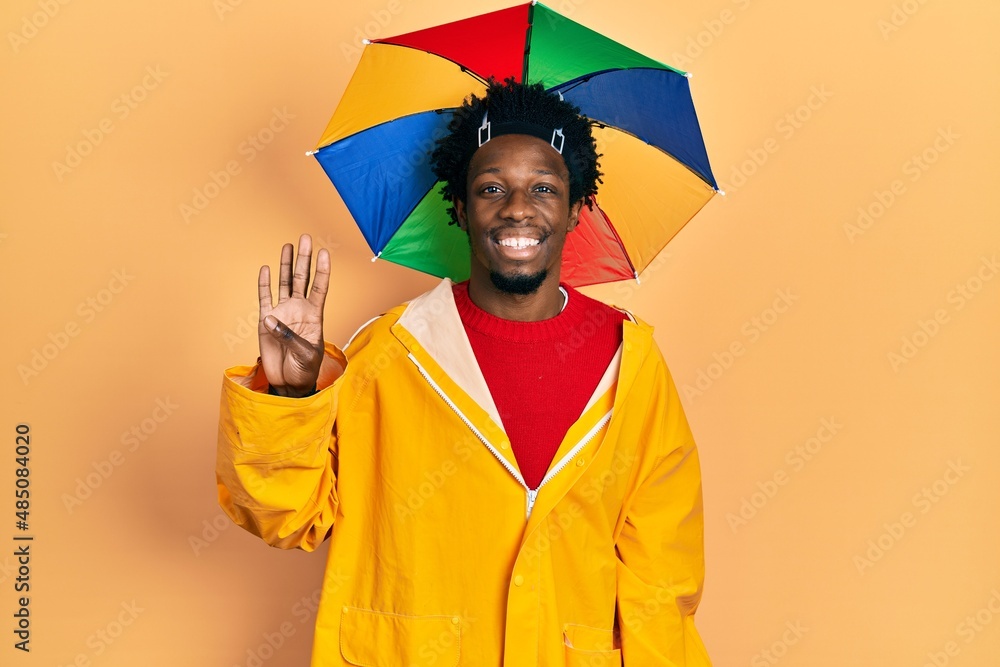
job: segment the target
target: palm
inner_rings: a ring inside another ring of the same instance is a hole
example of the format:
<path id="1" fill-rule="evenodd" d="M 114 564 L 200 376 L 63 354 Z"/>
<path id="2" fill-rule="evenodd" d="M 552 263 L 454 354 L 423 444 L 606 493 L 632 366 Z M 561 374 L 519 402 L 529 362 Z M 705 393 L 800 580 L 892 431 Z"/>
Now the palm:
<path id="1" fill-rule="evenodd" d="M 280 386 L 290 385 L 301 386 L 312 383 L 316 378 L 310 379 L 310 369 L 306 366 L 307 360 L 304 360 L 280 340 L 271 335 L 261 323 L 258 328 L 262 362 L 266 376 L 272 385 Z M 322 312 L 317 312 L 306 299 L 293 298 L 283 303 L 279 303 L 269 313 L 321 352 L 323 339 L 322 334 L 323 329 Z"/>
<path id="2" fill-rule="evenodd" d="M 323 356 L 323 309 L 329 282 L 330 266 L 329 254 L 321 249 L 317 259 L 315 279 L 308 293 L 311 258 L 311 237 L 302 235 L 293 273 L 292 268 L 292 245 L 288 244 L 282 248 L 277 305 L 273 305 L 270 284 L 270 270 L 268 266 L 261 267 L 258 284 L 260 304 L 258 331 L 262 366 L 271 386 L 288 395 L 300 394 L 311 390 L 315 384 Z"/>

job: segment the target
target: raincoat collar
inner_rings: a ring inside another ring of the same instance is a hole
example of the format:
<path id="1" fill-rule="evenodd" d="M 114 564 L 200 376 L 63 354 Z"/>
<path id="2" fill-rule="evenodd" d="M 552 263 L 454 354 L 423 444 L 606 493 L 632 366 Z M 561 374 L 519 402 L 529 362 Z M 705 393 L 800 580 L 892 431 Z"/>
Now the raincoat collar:
<path id="1" fill-rule="evenodd" d="M 485 411 L 496 425 L 503 428 L 499 413 L 477 361 L 454 301 L 452 280 L 445 278 L 433 289 L 410 301 L 392 330 L 412 353 L 423 349 L 450 378 L 476 403 Z M 408 346 L 406 338 L 400 335 L 402 328 L 411 333 L 413 341 Z"/>
<path id="2" fill-rule="evenodd" d="M 445 278 L 434 288 L 406 304 L 390 330 L 407 350 L 409 357 L 437 393 L 456 411 L 466 424 L 529 493 L 528 528 L 542 518 L 586 470 L 593 458 L 591 447 L 599 447 L 607 434 L 618 428 L 613 414 L 628 395 L 640 368 L 652 345 L 652 328 L 623 310 L 628 317 L 623 323 L 623 341 L 579 419 L 571 426 L 556 453 L 542 485 L 547 489 L 536 494 L 525 485 L 494 402 L 468 339 L 454 300 L 451 281 Z M 577 463 L 569 466 L 572 458 Z"/>
<path id="3" fill-rule="evenodd" d="M 451 380 L 474 402 L 484 410 L 496 426 L 503 430 L 502 421 L 468 338 L 454 300 L 453 282 L 445 277 L 436 287 L 410 301 L 392 329 L 394 334 L 413 352 L 422 348 Z M 619 348 L 584 409 L 584 414 L 593 406 L 597 399 L 609 390 L 619 378 L 623 344 Z M 626 333 L 636 321 L 629 311 L 622 310 L 629 319 L 624 323 Z M 406 336 L 402 328 L 411 335 Z"/>

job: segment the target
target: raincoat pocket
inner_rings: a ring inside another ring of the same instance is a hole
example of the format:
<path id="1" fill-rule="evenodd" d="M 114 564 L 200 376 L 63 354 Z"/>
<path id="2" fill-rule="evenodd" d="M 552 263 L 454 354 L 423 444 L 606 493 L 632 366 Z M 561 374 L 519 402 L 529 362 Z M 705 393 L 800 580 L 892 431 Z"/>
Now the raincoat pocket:
<path id="1" fill-rule="evenodd" d="M 341 614 L 340 635 L 340 645 L 343 658 L 350 664 L 365 667 L 397 667 L 401 665 L 433 665 L 437 667 L 454 667 L 458 664 L 460 653 L 460 619 L 456 616 L 413 616 L 367 610 L 345 606 Z"/>
<path id="2" fill-rule="evenodd" d="M 616 649 L 609 651 L 589 651 L 579 650 L 565 646 L 566 667 L 621 667 L 622 663 L 621 649 Z"/>
<path id="3" fill-rule="evenodd" d="M 614 631 L 579 625 L 565 625 L 564 630 L 564 646 L 566 667 L 621 667 L 622 663 L 621 649 L 613 648 L 615 641 Z"/>

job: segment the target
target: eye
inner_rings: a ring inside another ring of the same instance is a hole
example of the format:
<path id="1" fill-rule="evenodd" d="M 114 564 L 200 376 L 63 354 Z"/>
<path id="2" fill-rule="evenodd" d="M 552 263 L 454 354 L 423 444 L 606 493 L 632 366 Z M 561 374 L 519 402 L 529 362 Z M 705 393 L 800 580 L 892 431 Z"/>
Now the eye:
<path id="1" fill-rule="evenodd" d="M 487 185 L 480 190 L 484 194 L 497 194 L 501 192 L 501 190 L 498 186 L 494 185 Z"/>
<path id="2" fill-rule="evenodd" d="M 555 189 L 548 185 L 543 184 L 536 186 L 535 191 L 546 194 L 551 194 L 555 193 Z"/>

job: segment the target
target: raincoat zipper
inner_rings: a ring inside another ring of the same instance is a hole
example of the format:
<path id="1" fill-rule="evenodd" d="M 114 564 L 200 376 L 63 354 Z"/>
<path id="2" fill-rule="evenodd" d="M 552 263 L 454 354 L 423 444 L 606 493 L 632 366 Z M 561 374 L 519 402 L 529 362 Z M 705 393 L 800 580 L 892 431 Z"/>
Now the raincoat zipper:
<path id="1" fill-rule="evenodd" d="M 530 489 L 524 481 L 521 475 L 496 449 L 472 423 L 431 377 L 411 352 L 408 357 L 416 366 L 422 376 L 432 388 L 451 408 L 474 434 L 493 454 L 504 467 L 521 485 L 526 491 L 526 521 L 530 516 L 540 488 L 562 470 L 577 453 L 590 443 L 611 418 L 613 410 L 609 410 L 589 432 L 547 472 L 536 489 Z"/>
<path id="2" fill-rule="evenodd" d="M 511 474 L 530 494 L 531 490 L 527 486 L 518 470 L 511 465 L 461 411 L 458 407 L 433 380 L 422 366 L 411 353 L 407 356 L 416 366 L 419 372 L 435 391 L 452 409 L 476 436 L 494 455 L 500 462 Z"/>

